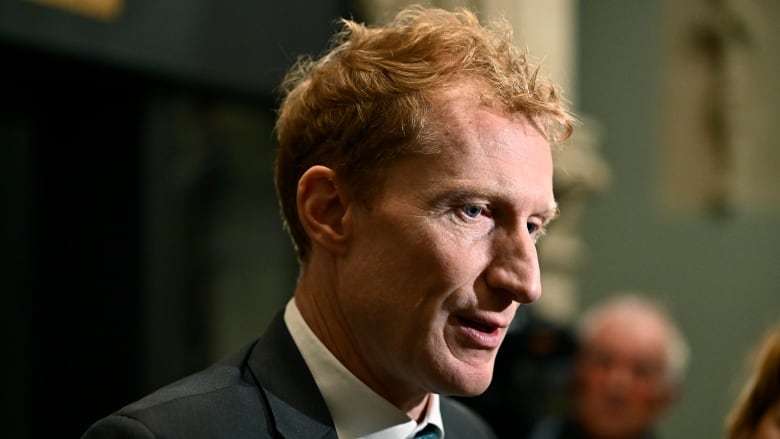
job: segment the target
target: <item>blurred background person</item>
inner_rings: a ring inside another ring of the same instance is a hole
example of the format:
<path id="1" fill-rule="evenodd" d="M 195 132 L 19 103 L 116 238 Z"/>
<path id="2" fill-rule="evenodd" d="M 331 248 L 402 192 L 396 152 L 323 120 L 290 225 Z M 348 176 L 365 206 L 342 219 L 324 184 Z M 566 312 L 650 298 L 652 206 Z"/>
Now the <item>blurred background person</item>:
<path id="1" fill-rule="evenodd" d="M 769 439 L 780 438 L 780 322 L 767 332 L 759 346 L 757 354 L 754 358 L 749 376 L 726 422 L 726 438 L 731 439 Z"/>
<path id="2" fill-rule="evenodd" d="M 654 438 L 657 423 L 678 397 L 688 360 L 687 344 L 678 328 L 664 309 L 649 299 L 639 295 L 625 294 L 607 299 L 586 311 L 576 327 L 578 348 L 573 368 L 570 406 L 564 414 L 543 419 L 531 435 L 532 439 L 639 439 Z"/>

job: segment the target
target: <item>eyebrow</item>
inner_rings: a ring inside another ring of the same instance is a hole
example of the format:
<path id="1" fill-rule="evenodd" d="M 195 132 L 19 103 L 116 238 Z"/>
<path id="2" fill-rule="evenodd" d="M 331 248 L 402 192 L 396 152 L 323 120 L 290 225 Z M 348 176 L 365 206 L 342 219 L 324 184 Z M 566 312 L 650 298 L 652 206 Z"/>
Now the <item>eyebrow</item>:
<path id="1" fill-rule="evenodd" d="M 443 193 L 437 200 L 438 203 L 461 203 L 469 201 L 475 198 L 479 198 L 492 199 L 496 198 L 496 194 L 491 191 L 489 191 L 474 189 L 457 188 Z"/>
<path id="2" fill-rule="evenodd" d="M 541 214 L 544 219 L 544 224 L 546 225 L 557 219 L 560 215 L 560 209 L 558 203 L 554 202 L 553 206 L 548 209 Z"/>

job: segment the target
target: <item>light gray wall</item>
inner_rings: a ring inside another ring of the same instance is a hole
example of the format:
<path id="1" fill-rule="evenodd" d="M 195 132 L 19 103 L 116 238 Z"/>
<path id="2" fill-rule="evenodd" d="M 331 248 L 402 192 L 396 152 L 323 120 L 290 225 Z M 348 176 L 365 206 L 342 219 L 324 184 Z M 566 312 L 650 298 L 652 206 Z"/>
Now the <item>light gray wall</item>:
<path id="1" fill-rule="evenodd" d="M 776 213 L 736 212 L 729 216 L 681 215 L 665 211 L 660 202 L 661 131 L 663 55 L 661 51 L 661 2 L 592 0 L 580 3 L 579 22 L 580 106 L 583 113 L 596 119 L 603 127 L 602 151 L 613 171 L 613 181 L 608 189 L 590 203 L 581 228 L 588 248 L 588 259 L 582 270 L 583 302 L 586 306 L 606 294 L 625 289 L 638 290 L 658 296 L 669 305 L 679 320 L 692 348 L 692 362 L 683 396 L 661 428 L 664 438 L 717 438 L 723 435 L 723 421 L 743 377 L 744 359 L 767 326 L 780 318 L 780 233 L 776 230 L 780 219 Z"/>

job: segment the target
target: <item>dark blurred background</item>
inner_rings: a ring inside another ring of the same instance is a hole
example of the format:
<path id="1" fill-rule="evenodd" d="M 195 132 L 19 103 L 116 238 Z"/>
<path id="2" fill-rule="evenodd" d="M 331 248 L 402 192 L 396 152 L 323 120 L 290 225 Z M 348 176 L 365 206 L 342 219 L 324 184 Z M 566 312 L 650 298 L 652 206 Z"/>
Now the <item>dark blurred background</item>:
<path id="1" fill-rule="evenodd" d="M 291 293 L 296 264 L 279 221 L 272 182 L 274 143 L 271 131 L 280 77 L 298 55 L 323 51 L 339 17 L 355 15 L 347 1 L 245 1 L 189 0 L 138 2 L 94 2 L 95 9 L 73 10 L 29 1 L 0 1 L 0 174 L 2 191 L 3 360 L 3 437 L 79 437 L 90 423 L 167 382 L 201 368 L 228 349 L 231 331 L 259 333 L 271 313 L 263 303 L 279 304 Z M 238 313 L 222 313 L 211 292 L 230 289 L 237 282 L 257 293 L 261 305 Z M 214 326 L 222 327 L 223 338 L 210 335 Z"/>
<path id="2" fill-rule="evenodd" d="M 309 0 L 198 0 L 132 1 L 0 0 L 0 206 L 3 344 L 2 437 L 78 437 L 92 422 L 166 383 L 200 369 L 255 337 L 290 295 L 298 268 L 281 224 L 272 182 L 274 150 L 273 126 L 279 78 L 299 54 L 316 54 L 326 47 L 338 17 L 374 18 L 405 1 Z M 447 7 L 463 4 L 501 15 L 503 7 L 520 19 L 519 36 L 544 43 L 557 33 L 568 37 L 563 56 L 549 56 L 552 64 L 561 59 L 570 77 L 567 94 L 584 123 L 574 154 L 558 175 L 576 175 L 578 165 L 598 157 L 608 165 L 610 178 L 585 198 L 574 181 L 570 193 L 583 203 L 568 207 L 543 242 L 559 249 L 557 259 L 543 253 L 543 272 L 565 267 L 563 280 L 548 279 L 538 307 L 573 319 L 582 308 L 608 294 L 626 289 L 654 295 L 670 305 L 690 341 L 693 359 L 683 397 L 661 429 L 666 438 L 717 437 L 739 384 L 746 355 L 767 325 L 780 317 L 780 154 L 775 135 L 780 109 L 779 2 L 637 1 L 440 0 L 432 3 Z M 517 396 L 516 412 L 538 407 L 538 385 Z M 559 356 L 531 360 L 533 373 L 556 371 Z M 544 11 L 559 13 L 565 24 L 559 29 L 536 16 Z M 530 355 L 521 333 L 519 343 L 501 354 Z M 563 226 L 576 236 L 568 241 L 554 238 Z"/>

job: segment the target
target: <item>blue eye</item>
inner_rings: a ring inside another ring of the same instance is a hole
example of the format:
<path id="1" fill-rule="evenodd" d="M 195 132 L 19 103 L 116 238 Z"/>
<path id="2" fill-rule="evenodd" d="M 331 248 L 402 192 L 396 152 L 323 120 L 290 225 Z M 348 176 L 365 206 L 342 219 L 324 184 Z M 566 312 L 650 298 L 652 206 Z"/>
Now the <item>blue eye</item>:
<path id="1" fill-rule="evenodd" d="M 530 236 L 532 236 L 534 243 L 537 243 L 546 232 L 544 225 L 535 223 L 527 223 L 526 227 Z"/>
<path id="2" fill-rule="evenodd" d="M 483 208 L 479 206 L 473 205 L 468 205 L 463 207 L 462 206 L 462 210 L 465 215 L 471 218 L 475 218 L 479 216 L 483 212 Z"/>

